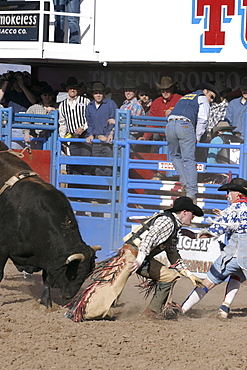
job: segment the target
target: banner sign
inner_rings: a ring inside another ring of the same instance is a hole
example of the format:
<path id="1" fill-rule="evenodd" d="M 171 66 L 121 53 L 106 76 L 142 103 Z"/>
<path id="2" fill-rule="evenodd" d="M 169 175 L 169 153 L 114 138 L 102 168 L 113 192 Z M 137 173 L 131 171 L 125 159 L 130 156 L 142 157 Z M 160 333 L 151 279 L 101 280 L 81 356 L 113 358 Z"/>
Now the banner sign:
<path id="1" fill-rule="evenodd" d="M 220 254 L 220 250 L 219 241 L 224 243 L 225 239 L 224 234 L 216 240 L 212 238 L 206 238 L 192 239 L 188 237 L 184 236 L 179 236 L 179 239 L 177 247 L 181 256 L 186 264 L 189 270 L 197 276 L 203 279 L 207 277 L 207 273 L 214 261 L 218 258 Z M 166 265 L 168 261 L 167 258 L 165 250 L 153 258 Z"/>
<path id="2" fill-rule="evenodd" d="M 17 13 L 20 11 L 40 10 L 40 6 L 39 1 L 0 1 L 0 41 L 38 41 L 39 19 L 39 14 L 23 13 Z"/>
<path id="3" fill-rule="evenodd" d="M 219 241 L 225 243 L 225 235 L 221 235 L 216 241 L 214 238 L 206 238 L 192 239 L 185 236 L 179 237 L 179 241 L 177 247 L 181 256 L 184 260 L 188 267 L 190 271 L 194 273 L 201 278 L 206 278 L 207 272 L 214 261 L 218 258 L 220 254 L 220 250 Z"/>
<path id="4" fill-rule="evenodd" d="M 158 170 L 175 170 L 174 166 L 173 166 L 172 162 L 158 162 Z M 197 172 L 205 172 L 205 165 L 202 163 L 197 163 Z"/>

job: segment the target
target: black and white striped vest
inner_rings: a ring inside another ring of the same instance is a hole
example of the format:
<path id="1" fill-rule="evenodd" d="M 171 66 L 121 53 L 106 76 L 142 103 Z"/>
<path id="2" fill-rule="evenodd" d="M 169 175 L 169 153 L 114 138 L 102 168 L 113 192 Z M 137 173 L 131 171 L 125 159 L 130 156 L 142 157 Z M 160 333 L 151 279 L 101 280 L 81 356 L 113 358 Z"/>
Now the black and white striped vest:
<path id="1" fill-rule="evenodd" d="M 73 109 L 72 106 L 71 108 L 68 98 L 61 102 L 61 104 L 60 111 L 63 117 L 65 118 L 67 127 L 67 132 L 73 134 L 77 128 L 82 127 L 85 131 L 88 127 L 85 115 L 86 106 L 88 105 L 90 101 L 86 97 L 82 96 L 78 96 L 77 101 Z"/>

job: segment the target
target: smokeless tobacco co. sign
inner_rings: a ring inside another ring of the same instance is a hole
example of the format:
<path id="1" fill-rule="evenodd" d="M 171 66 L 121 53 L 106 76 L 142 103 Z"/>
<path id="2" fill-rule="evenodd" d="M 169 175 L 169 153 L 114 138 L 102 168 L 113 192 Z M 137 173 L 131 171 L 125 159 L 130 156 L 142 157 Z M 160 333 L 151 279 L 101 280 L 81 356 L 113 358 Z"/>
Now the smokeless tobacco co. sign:
<path id="1" fill-rule="evenodd" d="M 30 11 L 40 9 L 39 1 L 0 1 L 0 41 L 38 41 L 38 36 L 39 14 L 37 13 L 32 14 Z M 26 15 L 24 11 L 28 11 Z"/>

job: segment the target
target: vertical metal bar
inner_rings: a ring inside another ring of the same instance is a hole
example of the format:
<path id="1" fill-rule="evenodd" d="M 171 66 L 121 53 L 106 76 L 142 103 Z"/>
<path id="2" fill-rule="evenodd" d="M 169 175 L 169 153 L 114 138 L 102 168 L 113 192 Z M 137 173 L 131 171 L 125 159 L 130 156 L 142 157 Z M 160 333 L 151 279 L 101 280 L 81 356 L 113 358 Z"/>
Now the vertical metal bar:
<path id="1" fill-rule="evenodd" d="M 240 151 L 240 167 L 241 177 L 244 177 L 242 178 L 247 179 L 247 128 L 246 130 L 247 124 L 247 112 L 245 115 L 244 138 L 244 144 L 242 144 L 243 146 L 243 152 L 242 156 Z"/>
<path id="2" fill-rule="evenodd" d="M 117 109 L 115 119 L 115 130 L 113 146 L 113 162 L 112 179 L 112 183 L 111 204 L 111 210 L 110 231 L 110 250 L 112 250 L 116 249 L 114 235 L 115 237 L 115 225 L 116 203 L 116 191 L 117 187 L 118 165 L 118 148 L 119 126 L 118 124 L 119 120 L 119 112 Z"/>
<path id="3" fill-rule="evenodd" d="M 11 107 L 5 110 L 7 110 L 7 125 L 6 129 L 7 135 L 5 143 L 9 148 L 11 148 L 12 136 L 12 132 L 13 116 L 13 108 Z"/>
<path id="4" fill-rule="evenodd" d="M 123 164 L 123 169 L 122 171 L 123 177 L 121 193 L 122 197 L 122 224 L 121 239 L 125 234 L 125 229 L 124 225 L 127 217 L 127 213 L 128 205 L 127 207 L 128 199 L 128 194 L 129 174 L 130 152 L 130 146 L 129 142 L 130 136 L 131 114 L 131 110 L 125 111 L 126 113 L 126 145 L 124 149 Z"/>

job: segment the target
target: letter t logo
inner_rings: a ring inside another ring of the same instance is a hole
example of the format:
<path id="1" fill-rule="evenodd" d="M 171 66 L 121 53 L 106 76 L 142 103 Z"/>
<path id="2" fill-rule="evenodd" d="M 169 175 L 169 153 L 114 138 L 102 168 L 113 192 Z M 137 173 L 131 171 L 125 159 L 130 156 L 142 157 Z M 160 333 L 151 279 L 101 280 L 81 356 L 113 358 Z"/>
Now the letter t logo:
<path id="1" fill-rule="evenodd" d="M 202 38 L 203 40 L 203 46 L 209 47 L 222 46 L 225 44 L 225 32 L 221 30 L 222 23 L 228 23 L 232 20 L 226 17 L 233 16 L 235 12 L 235 0 L 195 0 L 194 4 L 193 15 L 192 23 L 199 23 L 202 17 L 204 17 L 204 34 Z M 219 51 L 222 49 L 218 49 Z"/>

